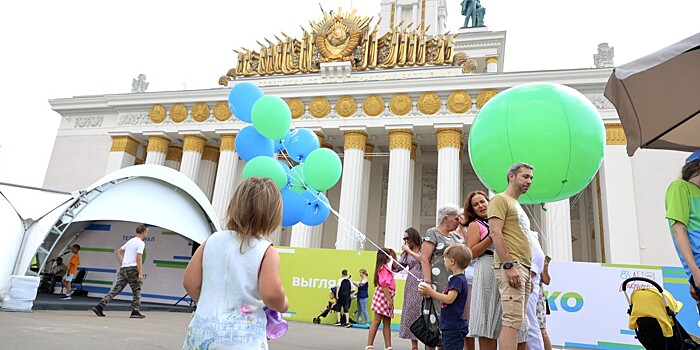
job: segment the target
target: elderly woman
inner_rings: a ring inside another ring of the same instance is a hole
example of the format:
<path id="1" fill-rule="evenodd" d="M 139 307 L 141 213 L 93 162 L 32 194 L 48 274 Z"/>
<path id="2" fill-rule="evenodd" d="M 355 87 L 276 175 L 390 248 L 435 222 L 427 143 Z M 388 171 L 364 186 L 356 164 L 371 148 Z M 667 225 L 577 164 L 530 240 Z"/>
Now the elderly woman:
<path id="1" fill-rule="evenodd" d="M 446 248 L 452 244 L 463 243 L 462 237 L 458 234 L 454 232 L 457 228 L 460 222 L 460 215 L 459 208 L 450 205 L 440 208 L 438 211 L 436 220 L 437 226 L 426 231 L 421 246 L 421 266 L 425 282 L 434 286 L 439 291 L 443 291 L 448 281 L 449 273 L 444 265 L 443 254 Z"/>
<path id="2" fill-rule="evenodd" d="M 435 289 L 439 291 L 443 291 L 447 284 L 450 273 L 444 264 L 443 252 L 452 244 L 463 244 L 463 238 L 454 231 L 459 227 L 461 217 L 459 209 L 455 206 L 449 205 L 440 208 L 437 213 L 436 222 L 437 226 L 426 231 L 421 246 L 421 267 L 423 274 L 425 283 L 432 284 Z M 433 304 L 437 308 L 438 313 L 441 312 L 440 302 L 433 298 Z M 426 350 L 431 348 L 426 346 Z"/>

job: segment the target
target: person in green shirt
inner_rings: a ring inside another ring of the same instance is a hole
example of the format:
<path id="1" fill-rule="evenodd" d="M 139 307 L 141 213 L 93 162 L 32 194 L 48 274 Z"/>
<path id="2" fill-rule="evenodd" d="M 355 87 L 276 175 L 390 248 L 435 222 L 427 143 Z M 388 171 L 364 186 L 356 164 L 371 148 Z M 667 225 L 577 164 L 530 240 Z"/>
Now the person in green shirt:
<path id="1" fill-rule="evenodd" d="M 690 294 L 695 300 L 700 301 L 700 269 L 698 265 L 700 261 L 700 149 L 688 156 L 682 170 L 681 178 L 673 181 L 668 187 L 665 200 L 666 214 L 676 250 L 690 280 Z"/>

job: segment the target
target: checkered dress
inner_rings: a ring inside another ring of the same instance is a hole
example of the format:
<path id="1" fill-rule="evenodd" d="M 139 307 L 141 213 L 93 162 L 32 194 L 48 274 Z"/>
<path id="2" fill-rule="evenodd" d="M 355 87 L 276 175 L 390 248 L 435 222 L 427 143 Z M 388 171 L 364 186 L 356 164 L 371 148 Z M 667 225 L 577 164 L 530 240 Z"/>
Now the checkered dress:
<path id="1" fill-rule="evenodd" d="M 371 310 L 377 313 L 388 317 L 393 318 L 394 313 L 394 309 L 388 306 L 389 303 L 385 296 L 385 295 L 381 288 L 377 288 L 373 296 Z M 389 289 L 393 301 L 395 294 L 394 290 Z"/>

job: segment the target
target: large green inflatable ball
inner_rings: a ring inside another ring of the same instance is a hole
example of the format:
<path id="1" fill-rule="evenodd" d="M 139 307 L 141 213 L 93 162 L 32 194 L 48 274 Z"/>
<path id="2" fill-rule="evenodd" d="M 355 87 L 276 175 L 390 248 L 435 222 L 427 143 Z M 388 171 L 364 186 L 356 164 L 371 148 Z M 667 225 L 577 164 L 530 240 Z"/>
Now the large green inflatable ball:
<path id="1" fill-rule="evenodd" d="M 535 166 L 533 182 L 528 192 L 519 198 L 522 204 L 537 204 L 557 201 L 568 198 L 584 189 L 590 182 L 600 167 L 604 154 L 605 132 L 602 120 L 594 105 L 577 90 L 559 84 L 545 83 L 533 83 L 513 87 L 497 94 L 479 111 L 471 128 L 469 136 L 469 154 L 472 165 L 478 177 L 488 188 L 497 193 L 505 190 L 507 186 L 507 171 L 513 163 L 524 162 Z"/>

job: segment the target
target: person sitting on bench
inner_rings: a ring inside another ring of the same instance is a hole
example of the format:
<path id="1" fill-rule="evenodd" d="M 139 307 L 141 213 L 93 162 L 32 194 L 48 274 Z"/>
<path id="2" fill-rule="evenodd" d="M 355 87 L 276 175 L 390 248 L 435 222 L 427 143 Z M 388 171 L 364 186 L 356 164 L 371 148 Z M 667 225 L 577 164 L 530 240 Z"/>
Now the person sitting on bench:
<path id="1" fill-rule="evenodd" d="M 53 294 L 56 282 L 60 281 L 65 274 L 67 269 L 67 265 L 63 264 L 63 259 L 59 256 L 55 261 L 55 266 L 51 268 L 48 272 L 42 274 L 42 283 L 41 281 L 40 291 L 44 291 L 50 294 Z"/>

